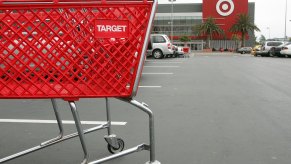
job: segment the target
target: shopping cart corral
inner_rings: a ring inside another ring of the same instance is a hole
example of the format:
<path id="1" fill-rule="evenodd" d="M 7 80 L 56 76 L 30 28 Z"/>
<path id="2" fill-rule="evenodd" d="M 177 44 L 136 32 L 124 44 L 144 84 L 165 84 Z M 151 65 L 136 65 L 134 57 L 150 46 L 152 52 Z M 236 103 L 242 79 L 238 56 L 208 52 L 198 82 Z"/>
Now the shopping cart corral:
<path id="1" fill-rule="evenodd" d="M 0 163 L 2 163 L 75 137 L 79 137 L 84 154 L 83 163 L 101 163 L 136 152 L 146 150 L 150 151 L 150 159 L 147 164 L 159 164 L 155 157 L 154 121 L 153 114 L 146 104 L 137 101 L 133 99 L 137 92 L 152 24 L 158 1 L 148 0 L 90 0 L 86 1 L 78 0 L 0 0 L 0 99 L 51 99 L 59 129 L 59 135 L 55 138 L 43 142 L 39 145 L 4 158 L 0 159 Z M 149 144 L 141 144 L 123 151 L 124 141 L 111 132 L 110 106 L 109 99 L 112 97 L 124 101 L 147 113 L 149 117 Z M 75 102 L 81 98 L 105 98 L 107 115 L 107 123 L 88 129 L 83 129 L 80 120 Z M 105 137 L 111 156 L 89 162 L 85 134 L 101 129 L 107 129 L 108 133 Z M 68 102 L 76 125 L 77 132 L 72 134 L 64 135 L 63 125 L 55 99 L 62 99 Z"/>

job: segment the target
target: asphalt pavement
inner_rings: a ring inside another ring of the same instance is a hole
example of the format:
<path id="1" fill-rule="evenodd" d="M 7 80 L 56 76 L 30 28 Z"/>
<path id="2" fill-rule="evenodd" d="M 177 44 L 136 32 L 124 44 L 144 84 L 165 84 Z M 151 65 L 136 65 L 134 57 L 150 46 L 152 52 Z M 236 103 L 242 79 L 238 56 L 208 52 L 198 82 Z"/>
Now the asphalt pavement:
<path id="1" fill-rule="evenodd" d="M 291 58 L 272 58 L 254 57 L 250 55 L 230 54 L 193 54 L 188 58 L 168 58 L 160 60 L 150 59 L 146 61 L 136 100 L 147 103 L 155 114 L 156 132 L 156 158 L 163 164 L 290 164 L 291 158 Z M 0 158 L 36 145 L 45 140 L 55 137 L 58 133 L 57 124 L 41 123 L 41 120 L 54 120 L 54 114 L 49 100 L 0 100 Z M 148 124 L 147 115 L 132 106 L 115 99 L 110 99 L 112 111 L 112 120 L 117 124 L 113 126 L 113 132 L 125 140 L 126 149 L 141 143 L 148 142 Z M 65 164 L 81 163 L 83 156 L 80 141 L 76 138 L 48 148 L 8 162 L 6 164 L 50 164 L 54 163 Z M 82 121 L 106 121 L 105 99 L 81 99 L 77 104 Z M 109 155 L 106 143 L 103 138 L 106 133 L 105 129 L 97 132 L 86 135 L 91 160 Z M 149 152 L 144 151 L 139 153 L 132 154 L 106 163 L 107 164 L 143 164 L 149 160 Z M 63 120 L 73 120 L 67 102 L 57 100 Z M 65 132 L 69 133 L 75 130 L 74 124 L 65 124 Z M 20 120 L 38 120 L 38 123 L 15 123 Z M 87 128 L 93 125 L 82 125 Z M 8 118 L 12 122 L 6 122 Z"/>

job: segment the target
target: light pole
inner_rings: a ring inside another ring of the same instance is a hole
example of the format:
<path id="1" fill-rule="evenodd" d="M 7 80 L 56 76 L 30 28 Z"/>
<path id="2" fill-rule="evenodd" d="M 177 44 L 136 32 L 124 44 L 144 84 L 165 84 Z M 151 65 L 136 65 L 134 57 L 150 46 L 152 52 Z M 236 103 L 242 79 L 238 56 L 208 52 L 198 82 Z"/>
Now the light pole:
<path id="1" fill-rule="evenodd" d="M 285 28 L 284 37 L 284 41 L 288 40 L 287 39 L 286 33 L 287 25 L 287 21 L 286 23 L 287 19 L 287 0 L 286 0 L 285 7 Z"/>
<path id="2" fill-rule="evenodd" d="M 270 27 L 267 27 L 268 33 L 268 39 L 270 39 Z"/>
<path id="3" fill-rule="evenodd" d="M 173 45 L 173 2 L 177 0 L 169 0 L 167 1 L 171 2 L 171 41 Z"/>

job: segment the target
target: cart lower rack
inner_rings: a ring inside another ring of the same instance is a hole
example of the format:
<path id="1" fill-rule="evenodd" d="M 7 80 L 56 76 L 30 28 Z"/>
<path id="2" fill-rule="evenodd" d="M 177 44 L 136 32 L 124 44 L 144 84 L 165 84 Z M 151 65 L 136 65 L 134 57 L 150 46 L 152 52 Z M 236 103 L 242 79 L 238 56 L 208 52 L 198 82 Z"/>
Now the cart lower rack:
<path id="1" fill-rule="evenodd" d="M 41 149 L 75 137 L 79 137 L 84 153 L 84 158 L 82 162 L 91 164 L 100 163 L 136 152 L 150 150 L 150 159 L 146 164 L 159 164 L 155 157 L 154 122 L 153 114 L 146 104 L 140 103 L 132 98 L 136 95 L 143 66 L 148 41 L 158 1 L 148 0 L 90 0 L 86 1 L 76 0 L 0 0 L 0 99 L 51 99 L 60 133 L 57 137 L 44 142 L 39 145 L 4 158 L 0 159 L 0 164 Z M 124 151 L 124 141 L 112 134 L 111 123 L 109 97 L 117 98 L 130 104 L 143 111 L 149 115 L 149 144 L 142 144 Z M 84 130 L 82 127 L 75 102 L 81 98 L 106 98 L 107 123 L 99 126 Z M 107 129 L 108 133 L 105 137 L 109 150 L 113 155 L 97 160 L 89 162 L 85 134 L 101 129 Z M 55 98 L 61 98 L 69 103 L 75 122 L 77 132 L 69 135 L 64 135 L 62 120 L 59 114 Z"/>

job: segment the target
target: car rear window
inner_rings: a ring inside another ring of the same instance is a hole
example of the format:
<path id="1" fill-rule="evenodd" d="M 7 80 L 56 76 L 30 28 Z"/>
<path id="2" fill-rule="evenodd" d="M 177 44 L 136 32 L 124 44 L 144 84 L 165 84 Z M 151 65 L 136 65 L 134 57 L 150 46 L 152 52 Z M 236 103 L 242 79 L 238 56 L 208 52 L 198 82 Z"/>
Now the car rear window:
<path id="1" fill-rule="evenodd" d="M 166 40 L 169 42 L 170 42 L 170 38 L 169 40 L 168 36 L 165 36 Z"/>
<path id="2" fill-rule="evenodd" d="M 153 39 L 153 43 L 164 43 L 167 41 L 163 38 L 165 37 L 159 36 L 154 36 Z"/>
<path id="3" fill-rule="evenodd" d="M 269 42 L 268 41 L 267 46 L 278 46 L 284 44 L 281 42 Z"/>

